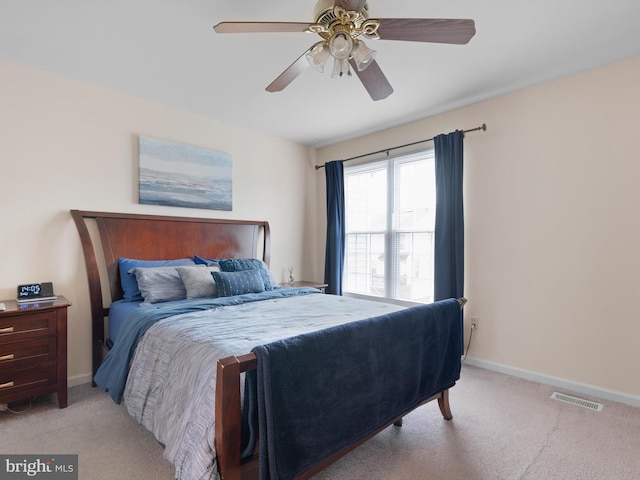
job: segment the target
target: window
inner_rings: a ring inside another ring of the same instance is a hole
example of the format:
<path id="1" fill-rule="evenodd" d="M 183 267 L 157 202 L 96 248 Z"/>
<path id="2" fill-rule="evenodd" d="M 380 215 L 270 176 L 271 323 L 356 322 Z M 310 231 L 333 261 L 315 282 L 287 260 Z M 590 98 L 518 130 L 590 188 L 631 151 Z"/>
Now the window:
<path id="1" fill-rule="evenodd" d="M 345 166 L 346 249 L 343 290 L 348 293 L 377 297 L 404 302 L 429 303 L 433 301 L 433 274 L 435 210 L 436 199 L 434 153 L 434 149 L 354 166 Z"/>

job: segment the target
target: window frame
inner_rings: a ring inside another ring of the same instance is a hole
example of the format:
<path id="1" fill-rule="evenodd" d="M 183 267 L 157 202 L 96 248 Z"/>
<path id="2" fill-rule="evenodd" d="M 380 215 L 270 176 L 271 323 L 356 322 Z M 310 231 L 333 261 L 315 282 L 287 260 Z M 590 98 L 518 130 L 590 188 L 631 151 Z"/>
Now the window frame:
<path id="1" fill-rule="evenodd" d="M 433 237 L 435 229 L 435 221 L 432 230 L 416 230 L 404 231 L 394 226 L 394 209 L 397 196 L 395 191 L 396 187 L 396 175 L 399 164 L 420 161 L 428 161 L 435 162 L 435 149 L 431 147 L 409 152 L 403 153 L 388 157 L 359 163 L 351 166 L 345 166 L 345 177 L 351 173 L 363 172 L 375 169 L 378 165 L 384 168 L 386 172 L 386 196 L 385 231 L 374 230 L 362 231 L 347 231 L 348 222 L 345 218 L 345 267 L 343 273 L 343 295 L 351 297 L 377 301 L 405 306 L 414 306 L 433 302 L 433 290 L 431 296 L 431 300 L 423 302 L 399 298 L 394 298 L 389 295 L 398 295 L 399 285 L 396 273 L 388 274 L 386 272 L 395 272 L 395 267 L 399 265 L 399 260 L 394 257 L 393 249 L 399 242 L 399 237 L 402 233 L 423 234 L 429 234 Z M 384 282 L 385 296 L 379 296 L 345 290 L 347 286 L 348 264 L 348 242 L 349 236 L 358 234 L 366 234 L 370 235 L 379 234 L 384 234 Z M 348 195 L 345 190 L 345 215 L 348 215 Z M 435 163 L 434 164 L 434 206 L 435 210 Z M 433 265 L 433 256 L 431 261 Z"/>

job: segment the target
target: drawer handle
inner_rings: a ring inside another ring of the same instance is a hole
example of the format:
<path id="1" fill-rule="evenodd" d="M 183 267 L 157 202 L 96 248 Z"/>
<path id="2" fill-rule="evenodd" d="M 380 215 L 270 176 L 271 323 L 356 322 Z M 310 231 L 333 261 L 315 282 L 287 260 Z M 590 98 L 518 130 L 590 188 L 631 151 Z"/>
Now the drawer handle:
<path id="1" fill-rule="evenodd" d="M 0 334 L 6 333 L 10 333 L 14 331 L 14 327 L 12 326 L 4 328 L 2 328 L 0 330 Z"/>
<path id="2" fill-rule="evenodd" d="M 0 357 L 0 361 L 13 360 L 14 358 L 14 354 L 9 354 L 1 356 Z"/>
<path id="3" fill-rule="evenodd" d="M 2 384 L 0 384 L 0 389 L 2 389 L 12 387 L 14 386 L 14 382 L 12 381 Z"/>

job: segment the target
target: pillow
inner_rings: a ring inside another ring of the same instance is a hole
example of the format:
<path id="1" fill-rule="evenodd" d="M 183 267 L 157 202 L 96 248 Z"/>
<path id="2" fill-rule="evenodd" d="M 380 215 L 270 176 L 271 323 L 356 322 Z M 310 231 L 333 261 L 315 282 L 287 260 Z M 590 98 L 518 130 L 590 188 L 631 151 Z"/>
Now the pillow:
<path id="1" fill-rule="evenodd" d="M 231 259 L 219 260 L 220 269 L 224 272 L 232 272 L 252 270 L 257 270 L 262 278 L 265 286 L 265 290 L 272 290 L 279 287 L 279 285 L 271 273 L 266 265 L 262 260 L 250 258 L 243 258 L 239 259 Z"/>
<path id="2" fill-rule="evenodd" d="M 123 301 L 133 301 L 142 302 L 143 298 L 139 289 L 135 275 L 129 273 L 132 268 L 147 268 L 186 265 L 195 265 L 194 259 L 186 258 L 171 260 L 141 260 L 125 258 L 120 258 L 118 262 L 121 284 L 124 295 L 123 296 Z"/>
<path id="3" fill-rule="evenodd" d="M 183 282 L 175 267 L 172 266 L 168 267 L 142 268 L 134 268 L 129 271 L 135 276 L 143 301 L 142 305 L 184 299 L 186 298 L 186 290 Z"/>
<path id="4" fill-rule="evenodd" d="M 201 257 L 195 254 L 193 259 L 196 265 L 207 265 L 205 266 L 217 265 L 218 263 L 221 259 L 210 259 Z"/>
<path id="5" fill-rule="evenodd" d="M 216 264 L 209 266 L 202 265 L 190 266 L 183 266 L 175 267 L 183 283 L 186 290 L 186 298 L 214 297 L 218 295 L 216 284 L 210 272 L 220 272 L 220 267 Z"/>
<path id="6" fill-rule="evenodd" d="M 255 270 L 246 270 L 234 272 L 219 272 L 213 271 L 211 274 L 216 282 L 219 297 L 226 297 L 250 293 L 257 293 L 265 291 L 265 287 L 263 279 L 259 272 Z"/>

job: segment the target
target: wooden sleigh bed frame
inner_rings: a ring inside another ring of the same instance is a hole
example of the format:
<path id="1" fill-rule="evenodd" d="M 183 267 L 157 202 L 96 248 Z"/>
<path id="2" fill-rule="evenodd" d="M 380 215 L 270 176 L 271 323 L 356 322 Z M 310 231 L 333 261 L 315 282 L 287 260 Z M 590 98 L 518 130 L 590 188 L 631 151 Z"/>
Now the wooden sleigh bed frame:
<path id="1" fill-rule="evenodd" d="M 106 353 L 106 324 L 110 303 L 123 297 L 118 268 L 118 258 L 132 258 L 143 260 L 174 259 L 198 255 L 208 258 L 261 258 L 268 266 L 270 259 L 270 232 L 268 222 L 99 212 L 71 210 L 71 214 L 80 235 L 86 266 L 90 297 L 92 330 L 92 367 L 94 376 Z M 251 459 L 241 460 L 241 373 L 257 368 L 256 354 L 250 354 L 223 358 L 218 361 L 215 403 L 215 446 L 219 473 L 224 480 L 245 480 L 258 478 L 258 461 L 257 452 Z M 406 411 L 377 431 L 339 451 L 323 462 L 300 475 L 300 479 L 310 478 L 391 424 L 400 426 Z M 424 401 L 437 400 L 441 413 L 446 420 L 452 419 L 447 389 Z M 103 288 L 103 277 L 108 283 L 108 289 Z M 466 300 L 460 299 L 461 308 Z"/>

